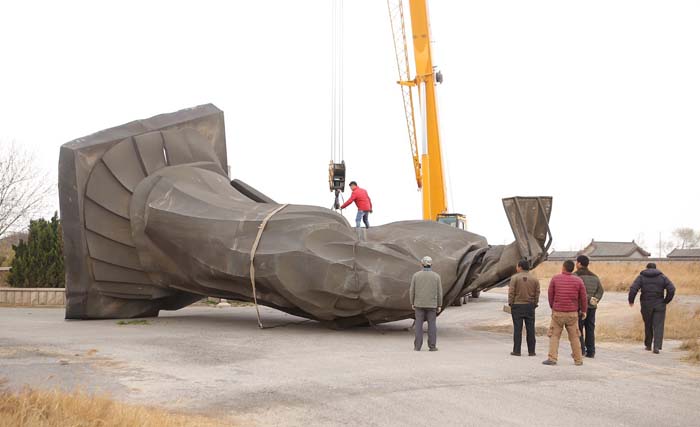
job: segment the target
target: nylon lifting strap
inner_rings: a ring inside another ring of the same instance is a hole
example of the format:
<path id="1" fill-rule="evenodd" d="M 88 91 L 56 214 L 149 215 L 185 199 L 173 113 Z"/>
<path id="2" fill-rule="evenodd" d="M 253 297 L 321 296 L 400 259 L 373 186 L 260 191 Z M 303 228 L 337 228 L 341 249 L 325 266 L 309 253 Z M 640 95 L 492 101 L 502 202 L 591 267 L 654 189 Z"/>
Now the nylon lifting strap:
<path id="1" fill-rule="evenodd" d="M 263 220 L 259 226 L 257 235 L 250 252 L 250 274 L 253 296 L 259 329 L 265 329 L 261 319 L 257 299 L 255 276 L 254 258 L 263 233 L 266 226 L 271 217 L 289 205 L 287 204 L 283 204 L 268 214 Z"/>

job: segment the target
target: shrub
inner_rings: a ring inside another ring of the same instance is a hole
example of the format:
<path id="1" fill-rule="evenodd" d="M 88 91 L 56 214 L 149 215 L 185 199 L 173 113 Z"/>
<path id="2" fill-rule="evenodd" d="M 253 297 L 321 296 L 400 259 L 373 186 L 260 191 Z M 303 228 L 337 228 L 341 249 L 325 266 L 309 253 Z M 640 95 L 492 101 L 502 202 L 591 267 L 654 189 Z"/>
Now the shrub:
<path id="1" fill-rule="evenodd" d="M 50 221 L 43 219 L 31 220 L 27 240 L 20 240 L 18 244 L 13 246 L 15 254 L 7 281 L 12 287 L 49 287 L 53 288 L 64 287 L 65 281 L 64 271 L 62 234 L 60 221 L 56 212 Z"/>

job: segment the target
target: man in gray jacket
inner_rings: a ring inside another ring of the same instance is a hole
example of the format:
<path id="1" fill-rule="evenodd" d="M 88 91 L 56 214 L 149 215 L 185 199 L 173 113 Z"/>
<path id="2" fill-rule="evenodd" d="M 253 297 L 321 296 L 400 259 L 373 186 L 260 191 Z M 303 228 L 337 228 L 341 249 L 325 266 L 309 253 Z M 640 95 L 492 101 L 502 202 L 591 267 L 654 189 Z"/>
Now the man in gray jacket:
<path id="1" fill-rule="evenodd" d="M 582 350 L 586 357 L 591 358 L 595 358 L 595 323 L 597 306 L 604 294 L 604 289 L 597 275 L 596 275 L 588 269 L 590 259 L 585 255 L 579 255 L 576 259 L 576 270 L 574 274 L 580 277 L 584 283 L 587 295 L 588 306 L 586 316 L 580 316 L 579 320 L 580 340 Z"/>
<path id="2" fill-rule="evenodd" d="M 415 273 L 412 278 L 409 291 L 410 302 L 412 307 L 415 311 L 415 332 L 414 351 L 420 351 L 423 341 L 423 323 L 426 319 L 428 323 L 428 339 L 429 351 L 437 351 L 436 342 L 437 335 L 436 322 L 436 317 L 442 306 L 443 293 L 440 276 L 436 272 L 432 271 L 432 259 L 428 256 L 424 256 L 421 261 L 423 266 L 422 270 Z"/>

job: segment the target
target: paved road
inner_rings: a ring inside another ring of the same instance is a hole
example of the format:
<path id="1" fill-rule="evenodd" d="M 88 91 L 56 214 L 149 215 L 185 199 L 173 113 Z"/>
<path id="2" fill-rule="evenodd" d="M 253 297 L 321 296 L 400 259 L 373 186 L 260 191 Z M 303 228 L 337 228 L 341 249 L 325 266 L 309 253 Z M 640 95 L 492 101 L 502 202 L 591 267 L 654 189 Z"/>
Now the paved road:
<path id="1" fill-rule="evenodd" d="M 64 321 L 62 309 L 0 308 L 0 373 L 14 389 L 25 384 L 43 387 L 84 388 L 109 392 L 118 399 L 219 416 L 243 424 L 272 425 L 514 425 L 580 426 L 585 425 L 696 425 L 700 415 L 700 368 L 679 362 L 681 355 L 670 342 L 657 357 L 632 344 L 600 344 L 596 358 L 577 368 L 569 358 L 561 357 L 559 366 L 549 367 L 540 364 L 546 356 L 546 340 L 539 339 L 537 357 L 510 357 L 510 336 L 475 330 L 473 324 L 506 316 L 501 310 L 504 294 L 489 293 L 463 307 L 451 307 L 438 319 L 440 352 L 413 352 L 411 321 L 343 331 L 326 330 L 318 324 L 263 308 L 264 321 L 275 328 L 258 330 L 253 307 L 221 309 L 197 306 L 162 315 L 146 324 L 118 325 L 116 321 Z M 568 355 L 568 344 L 564 343 L 560 354 Z"/>

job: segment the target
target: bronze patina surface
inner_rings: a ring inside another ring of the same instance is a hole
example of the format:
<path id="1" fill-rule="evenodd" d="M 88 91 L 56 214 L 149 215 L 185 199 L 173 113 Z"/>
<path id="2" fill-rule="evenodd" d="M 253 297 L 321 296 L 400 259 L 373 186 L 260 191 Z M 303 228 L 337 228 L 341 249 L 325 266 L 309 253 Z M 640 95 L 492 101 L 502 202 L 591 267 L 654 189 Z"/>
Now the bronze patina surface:
<path id="1" fill-rule="evenodd" d="M 160 310 L 176 310 L 206 296 L 251 301 L 253 297 L 250 274 L 251 248 L 259 235 L 254 261 L 258 303 L 290 313 L 326 322 L 337 327 L 386 322 L 413 316 L 407 293 L 411 277 L 423 256 L 432 256 L 434 270 L 441 275 L 444 289 L 444 307 L 471 291 L 491 288 L 511 276 L 518 260 L 526 256 L 536 263 L 544 258 L 551 198 L 522 198 L 516 208 L 506 202 L 506 210 L 517 239 L 512 245 L 490 246 L 482 236 L 430 221 L 402 221 L 357 231 L 342 216 L 324 207 L 290 204 L 283 206 L 241 181 L 229 182 L 223 113 L 210 104 L 121 125 L 62 145 L 59 166 L 59 185 L 66 271 L 66 319 L 122 318 L 156 316 Z M 262 232 L 258 234 L 262 221 L 278 208 Z"/>

